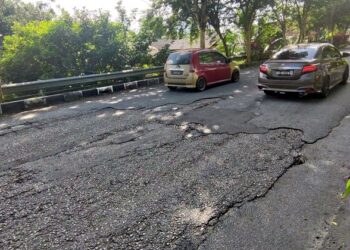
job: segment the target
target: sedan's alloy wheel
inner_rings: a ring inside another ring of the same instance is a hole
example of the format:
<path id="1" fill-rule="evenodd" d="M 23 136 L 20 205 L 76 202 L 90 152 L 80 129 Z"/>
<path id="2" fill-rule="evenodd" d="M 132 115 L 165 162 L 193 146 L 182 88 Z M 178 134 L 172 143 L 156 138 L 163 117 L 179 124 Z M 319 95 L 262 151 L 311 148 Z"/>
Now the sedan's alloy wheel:
<path id="1" fill-rule="evenodd" d="M 342 82 L 340 83 L 344 85 L 348 83 L 347 82 L 349 77 L 349 68 L 347 67 L 344 73 Z"/>

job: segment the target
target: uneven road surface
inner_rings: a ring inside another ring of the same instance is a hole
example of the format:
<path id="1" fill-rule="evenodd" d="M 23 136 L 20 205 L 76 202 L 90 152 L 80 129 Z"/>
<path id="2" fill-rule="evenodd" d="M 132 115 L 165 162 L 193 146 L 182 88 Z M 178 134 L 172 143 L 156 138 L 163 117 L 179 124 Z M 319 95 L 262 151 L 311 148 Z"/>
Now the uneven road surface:
<path id="1" fill-rule="evenodd" d="M 348 204 L 338 198 L 344 184 L 343 176 L 349 175 L 350 150 L 350 84 L 335 88 L 328 98 L 284 96 L 267 97 L 256 89 L 257 68 L 243 69 L 240 82 L 213 87 L 202 93 L 185 90 L 171 92 L 162 86 L 149 89 L 141 89 L 60 105 L 0 118 L 0 249 L 92 249 L 96 248 L 125 249 L 328 249 L 349 246 L 340 231 L 346 218 Z"/>

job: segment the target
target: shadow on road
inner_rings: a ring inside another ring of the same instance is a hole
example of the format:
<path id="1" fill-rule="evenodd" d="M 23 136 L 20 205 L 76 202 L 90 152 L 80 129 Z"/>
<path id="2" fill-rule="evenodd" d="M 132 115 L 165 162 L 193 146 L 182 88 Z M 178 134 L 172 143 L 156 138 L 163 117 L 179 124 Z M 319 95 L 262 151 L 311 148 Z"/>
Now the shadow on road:
<path id="1" fill-rule="evenodd" d="M 342 85 L 337 85 L 331 90 L 330 94 L 327 98 L 323 98 L 317 94 L 311 94 L 303 96 L 300 95 L 296 93 L 275 94 L 270 96 L 265 96 L 265 99 L 274 100 L 285 100 L 299 102 L 306 102 L 317 103 L 329 101 L 339 97 L 336 96 L 342 91 L 343 91 L 346 86 Z"/>

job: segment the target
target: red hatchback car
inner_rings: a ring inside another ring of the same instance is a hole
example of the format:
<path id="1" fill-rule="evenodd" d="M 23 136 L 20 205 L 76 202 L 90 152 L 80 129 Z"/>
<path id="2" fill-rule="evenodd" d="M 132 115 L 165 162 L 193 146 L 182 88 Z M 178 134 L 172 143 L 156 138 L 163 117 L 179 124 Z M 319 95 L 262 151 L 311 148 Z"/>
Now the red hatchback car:
<path id="1" fill-rule="evenodd" d="M 231 81 L 235 82 L 239 81 L 240 75 L 239 67 L 230 59 L 215 50 L 204 49 L 188 50 L 176 52 L 170 54 L 165 65 L 164 81 L 166 86 L 171 90 L 175 90 L 178 87 L 191 88 L 196 89 L 199 91 L 204 91 L 208 85 L 212 85 L 212 84 Z"/>

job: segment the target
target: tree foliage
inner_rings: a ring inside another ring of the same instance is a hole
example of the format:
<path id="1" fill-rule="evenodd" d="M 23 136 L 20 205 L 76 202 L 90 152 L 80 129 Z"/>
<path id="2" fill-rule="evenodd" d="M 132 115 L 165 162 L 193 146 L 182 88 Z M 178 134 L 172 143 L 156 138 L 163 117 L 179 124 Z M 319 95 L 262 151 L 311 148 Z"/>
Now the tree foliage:
<path id="1" fill-rule="evenodd" d="M 342 196 L 344 200 L 345 199 L 348 198 L 350 195 L 350 177 L 347 181 L 345 190 Z"/>
<path id="2" fill-rule="evenodd" d="M 256 19 L 259 12 L 262 8 L 267 6 L 267 1 L 263 0 L 231 0 L 231 4 L 232 4 L 235 16 L 234 20 L 237 26 L 241 28 L 244 39 L 245 50 L 247 58 L 247 64 L 251 64 L 252 52 L 252 38 L 254 34 L 254 22 Z"/>
<path id="3" fill-rule="evenodd" d="M 130 48 L 123 36 L 123 25 L 119 23 L 110 22 L 108 14 L 102 13 L 94 17 L 89 17 L 87 13 L 80 12 L 73 18 L 67 15 L 53 21 L 34 21 L 25 25 L 17 24 L 13 27 L 13 35 L 5 37 L 3 50 L 1 55 L 0 64 L 0 74 L 3 80 L 10 82 L 17 82 L 77 75 L 84 73 L 85 74 L 115 71 L 124 69 L 125 65 L 129 60 Z"/>
<path id="4" fill-rule="evenodd" d="M 135 65 L 140 64 L 142 65 L 152 63 L 152 56 L 148 53 L 147 53 L 151 44 L 164 36 L 166 32 L 166 30 L 163 24 L 163 18 L 158 16 L 153 16 L 153 12 L 149 12 L 147 16 L 140 21 L 140 29 L 138 33 L 130 33 L 133 34 L 130 38 L 131 43 L 132 47 L 130 58 L 130 65 Z"/>
<path id="5" fill-rule="evenodd" d="M 208 24 L 208 15 L 210 4 L 215 1 L 207 0 L 154 0 L 153 3 L 154 7 L 159 9 L 163 8 L 164 9 L 170 8 L 171 10 L 168 20 L 168 25 L 172 33 L 177 33 L 174 31 L 178 28 L 180 37 L 185 29 L 189 28 L 191 37 L 196 37 L 199 33 L 200 40 L 200 44 L 201 48 L 205 48 L 206 31 Z"/>
<path id="6" fill-rule="evenodd" d="M 190 1 L 158 0 L 153 0 L 156 8 L 160 6 L 166 6 L 168 11 L 166 15 L 162 12 L 162 16 L 169 16 L 166 20 L 168 24 L 175 25 L 180 34 L 189 33 L 192 37 L 202 33 L 200 23 L 206 27 L 206 32 L 209 33 L 215 32 L 220 42 L 220 47 L 228 56 L 232 50 L 228 44 L 228 34 L 238 31 L 242 36 L 248 63 L 258 54 L 256 50 L 256 44 L 261 42 L 262 38 L 274 35 L 268 39 L 262 39 L 267 43 L 269 39 L 272 44 L 277 39 L 282 39 L 283 44 L 294 42 L 321 41 L 327 41 L 336 43 L 337 40 L 345 41 L 345 35 L 343 39 L 339 39 L 339 32 L 346 34 L 350 27 L 349 12 L 350 4 L 350 0 L 335 0 L 331 1 L 323 0 L 222 0 Z M 260 44 L 258 50 L 265 44 Z M 292 38 L 290 34 L 295 34 Z M 337 37 L 336 41 L 333 37 Z"/>
<path id="7" fill-rule="evenodd" d="M 292 19 L 292 12 L 290 11 L 293 7 L 293 5 L 292 0 L 270 0 L 268 3 L 271 8 L 272 15 L 273 15 L 272 19 L 276 20 L 276 21 L 280 28 L 281 34 L 283 40 L 283 44 L 286 45 L 288 44 L 287 37 L 286 38 L 288 22 L 289 23 L 290 23 Z"/>
<path id="8" fill-rule="evenodd" d="M 55 15 L 54 10 L 46 3 L 40 2 L 36 4 L 26 3 L 16 0 L 0 0 L 0 46 L 1 48 L 2 41 L 6 35 L 12 34 L 12 27 L 15 23 L 19 23 L 24 24 L 31 21 L 35 21 L 51 20 Z"/>
<path id="9" fill-rule="evenodd" d="M 0 0 L 0 81 L 17 82 L 103 72 L 117 71 L 129 67 L 163 63 L 170 51 L 169 47 L 163 48 L 157 56 L 151 56 L 148 52 L 151 44 L 159 39 L 167 37 L 172 39 L 189 37 L 193 40 L 199 37 L 201 41 L 201 47 L 205 47 L 206 36 L 215 37 L 217 48 L 229 56 L 243 51 L 247 56 L 247 63 L 266 57 L 266 48 L 272 48 L 276 45 L 298 42 L 328 41 L 338 45 L 346 42 L 350 26 L 350 0 L 180 0 L 152 0 L 152 7 L 141 19 L 136 20 L 136 11 L 126 12 L 121 1 L 117 1 L 115 11 L 118 15 L 118 20 L 112 20 L 108 12 L 90 12 L 85 9 L 77 10 L 72 16 L 63 10 L 59 15 L 55 13 L 48 2 L 35 4 L 24 3 L 20 0 Z M 140 28 L 135 32 L 131 27 L 137 20 Z"/>

